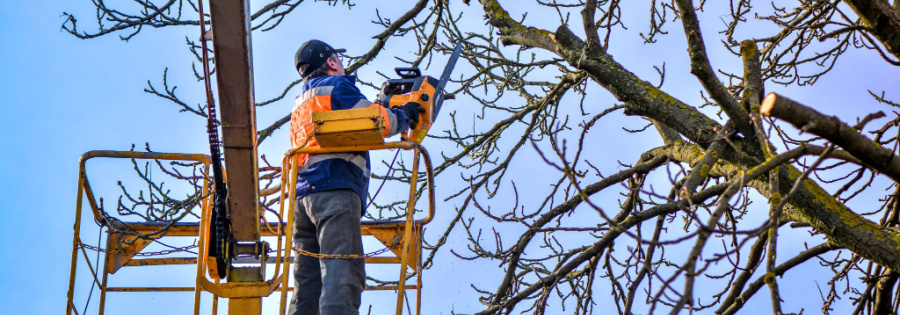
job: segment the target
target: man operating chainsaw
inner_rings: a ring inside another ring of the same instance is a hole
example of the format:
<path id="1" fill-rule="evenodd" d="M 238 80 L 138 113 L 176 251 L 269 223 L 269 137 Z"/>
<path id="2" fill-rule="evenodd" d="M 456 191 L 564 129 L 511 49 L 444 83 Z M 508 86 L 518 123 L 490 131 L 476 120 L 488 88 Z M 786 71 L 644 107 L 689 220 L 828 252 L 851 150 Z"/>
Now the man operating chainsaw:
<path id="1" fill-rule="evenodd" d="M 294 242 L 297 248 L 308 253 L 340 256 L 363 255 L 360 220 L 363 213 L 368 190 L 370 167 L 368 152 L 344 152 L 307 155 L 300 155 L 294 216 Z M 296 100 L 291 116 L 290 138 L 292 147 L 318 145 L 315 139 L 309 135 L 313 134 L 312 112 L 378 107 L 383 120 L 382 136 L 388 137 L 417 126 L 420 112 L 425 110 L 419 103 L 412 103 L 390 108 L 368 101 L 355 85 L 357 77 L 345 74 L 340 54 L 346 49 L 335 49 L 320 40 L 310 40 L 301 45 L 295 55 L 296 69 L 304 80 L 301 94 Z M 295 284 L 294 293 L 289 310 L 289 314 L 357 314 L 365 281 L 364 258 L 318 258 L 303 254 L 295 256 L 294 271 Z"/>

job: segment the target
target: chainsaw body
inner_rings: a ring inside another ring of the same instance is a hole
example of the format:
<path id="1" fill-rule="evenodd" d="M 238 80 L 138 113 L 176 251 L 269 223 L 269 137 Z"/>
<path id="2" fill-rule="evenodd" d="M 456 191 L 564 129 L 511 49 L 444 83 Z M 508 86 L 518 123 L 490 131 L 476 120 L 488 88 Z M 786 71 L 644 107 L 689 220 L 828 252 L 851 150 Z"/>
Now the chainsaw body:
<path id="1" fill-rule="evenodd" d="M 437 88 L 439 81 L 438 79 L 430 76 L 422 76 L 419 68 L 396 68 L 395 71 L 401 78 L 397 79 L 390 79 L 383 84 L 380 93 L 375 101 L 386 107 L 397 107 L 412 102 L 419 103 L 426 110 L 420 114 L 418 123 L 415 129 L 407 132 L 401 136 L 405 140 L 413 141 L 417 143 L 421 143 L 433 123 L 439 109 L 435 105 Z"/>

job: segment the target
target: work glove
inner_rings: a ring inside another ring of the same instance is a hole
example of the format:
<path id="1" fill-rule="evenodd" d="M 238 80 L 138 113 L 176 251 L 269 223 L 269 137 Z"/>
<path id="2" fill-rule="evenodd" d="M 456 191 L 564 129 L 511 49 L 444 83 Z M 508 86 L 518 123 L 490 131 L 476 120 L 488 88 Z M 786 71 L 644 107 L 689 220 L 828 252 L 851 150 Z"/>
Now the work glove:
<path id="1" fill-rule="evenodd" d="M 425 108 L 418 103 L 414 102 L 409 102 L 403 105 L 395 107 L 404 111 L 409 119 L 409 129 L 415 129 L 419 121 L 419 117 L 420 113 L 425 112 Z"/>

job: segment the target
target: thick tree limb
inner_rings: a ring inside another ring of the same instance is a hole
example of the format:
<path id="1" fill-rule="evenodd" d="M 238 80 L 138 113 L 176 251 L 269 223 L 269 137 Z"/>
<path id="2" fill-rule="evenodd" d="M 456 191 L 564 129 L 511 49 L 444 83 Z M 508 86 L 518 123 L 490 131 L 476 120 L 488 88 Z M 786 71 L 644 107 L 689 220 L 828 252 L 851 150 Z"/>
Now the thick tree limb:
<path id="1" fill-rule="evenodd" d="M 584 28 L 585 33 L 588 40 L 587 41 L 589 45 L 599 45 L 600 43 L 599 35 L 597 33 L 597 27 L 595 23 L 596 20 L 594 16 L 597 6 L 596 0 L 587 0 L 584 8 L 581 13 L 582 13 L 582 17 Z"/>
<path id="2" fill-rule="evenodd" d="M 761 118 L 758 111 L 754 109 L 760 105 L 764 94 L 764 84 L 762 79 L 760 53 L 755 42 L 750 40 L 741 42 L 741 55 L 743 60 L 744 72 L 743 92 L 741 101 L 742 105 L 751 115 L 751 121 L 756 134 L 756 137 L 766 157 L 774 156 L 775 152 L 774 146 L 769 142 L 763 126 Z"/>
<path id="3" fill-rule="evenodd" d="M 663 140 L 664 144 L 669 145 L 673 144 L 677 142 L 683 141 L 683 139 L 678 132 L 655 119 L 649 118 L 650 121 L 654 126 L 657 130 Z"/>
<path id="4" fill-rule="evenodd" d="M 694 193 L 696 188 L 704 181 L 708 178 L 710 170 L 713 168 L 719 159 L 719 153 L 728 145 L 724 138 L 713 142 L 705 152 L 699 162 L 693 166 L 691 173 L 687 177 L 679 192 L 679 196 L 684 199 L 688 198 Z"/>
<path id="5" fill-rule="evenodd" d="M 703 147 L 708 147 L 718 136 L 715 130 L 721 130 L 721 126 L 692 107 L 683 103 L 642 80 L 616 62 L 604 51 L 598 48 L 591 49 L 565 26 L 560 26 L 552 37 L 555 43 L 549 43 L 546 31 L 525 27 L 510 19 L 508 15 L 496 1 L 484 0 L 483 4 L 491 24 L 499 28 L 504 43 L 541 47 L 555 52 L 566 59 L 570 64 L 589 73 L 593 79 L 626 104 L 626 114 L 639 115 L 659 120 Z M 808 179 L 791 203 L 812 226 L 827 235 L 831 241 L 854 250 L 862 256 L 893 268 L 900 268 L 900 255 L 896 254 L 900 243 L 900 234 L 882 227 L 851 211 L 814 182 Z M 787 191 L 800 176 L 800 171 L 791 166 L 779 168 L 780 190 Z M 759 146 L 745 146 L 741 149 L 750 150 Z M 757 186 L 758 190 L 767 191 L 768 187 Z"/>
<path id="6" fill-rule="evenodd" d="M 900 59 L 900 12 L 894 10 L 888 2 L 884 0 L 844 0 L 857 14 L 861 19 L 863 23 L 867 26 L 867 30 L 871 33 L 885 46 L 888 51 L 896 57 Z"/>
<path id="7" fill-rule="evenodd" d="M 900 157 L 895 156 L 894 152 L 879 145 L 835 117 L 828 117 L 815 110 L 775 93 L 770 93 L 764 100 L 759 110 L 762 115 L 771 116 L 784 120 L 805 132 L 809 132 L 822 137 L 841 147 L 867 165 L 886 175 L 895 181 L 900 182 Z"/>
<path id="8" fill-rule="evenodd" d="M 861 256 L 896 270 L 900 267 L 900 256 L 897 251 L 900 247 L 900 233 L 896 229 L 879 225 L 851 211 L 812 181 L 806 178 L 797 196 L 790 202 L 807 217 L 814 228 L 824 233 L 831 240 L 840 245 L 852 250 Z M 894 180 L 900 179 L 900 161 L 888 150 L 877 145 L 834 117 L 827 117 L 816 111 L 786 98 L 770 93 L 763 102 L 760 111 L 763 115 L 769 115 L 786 120 L 802 130 L 821 136 L 841 147 L 867 165 L 887 175 Z M 782 187 L 783 192 L 789 189 L 785 184 L 794 182 L 800 175 L 796 169 L 792 167 L 781 171 Z"/>
<path id="9" fill-rule="evenodd" d="M 900 233 L 894 228 L 884 227 L 852 211 L 813 181 L 809 179 L 804 179 L 795 197 L 790 200 L 789 204 L 815 229 L 825 234 L 827 238 L 841 247 L 845 247 L 865 258 L 894 269 L 900 268 Z M 780 191 L 788 191 L 801 174 L 795 167 L 779 167 L 779 175 Z"/>
<path id="10" fill-rule="evenodd" d="M 558 43 L 557 53 L 566 59 L 570 64 L 588 72 L 594 80 L 610 92 L 618 99 L 626 104 L 626 114 L 643 116 L 655 119 L 674 129 L 690 140 L 707 148 L 718 136 L 714 130 L 721 130 L 722 126 L 690 106 L 678 100 L 638 77 L 626 69 L 602 49 L 589 47 L 563 25 L 556 30 L 555 38 Z"/>
<path id="11" fill-rule="evenodd" d="M 791 220 L 810 224 L 815 229 L 821 232 L 837 245 L 848 248 L 861 256 L 894 269 L 900 267 L 900 233 L 896 229 L 879 225 L 852 211 L 813 181 L 807 178 L 803 180 L 794 197 L 789 200 L 790 208 L 786 210 L 783 220 Z M 777 167 L 779 187 L 779 191 L 790 191 L 797 179 L 801 177 L 801 172 L 787 162 L 805 155 L 822 155 L 827 148 L 808 145 L 803 145 L 797 148 L 771 158 L 778 159 L 778 163 L 784 167 Z M 675 146 L 657 149 L 652 153 L 667 155 L 672 159 L 695 165 L 702 157 L 702 148 L 693 144 L 680 144 Z M 709 176 L 736 176 L 742 169 L 726 162 L 711 168 Z M 767 180 L 753 180 L 746 183 L 768 199 L 773 195 Z M 846 151 L 834 150 L 826 156 L 856 163 L 862 163 Z"/>
<path id="12" fill-rule="evenodd" d="M 554 34 L 548 31 L 531 27 L 527 27 L 512 19 L 499 3 L 497 0 L 481 0 L 488 22 L 499 29 L 502 44 L 507 45 L 519 45 L 529 47 L 537 47 L 545 49 L 549 51 L 556 51 L 557 44 L 553 38 Z"/>
<path id="13" fill-rule="evenodd" d="M 900 274 L 889 269 L 884 272 L 878 281 L 876 287 L 874 308 L 872 314 L 879 315 L 889 315 L 894 314 L 892 302 L 893 298 L 893 288 L 897 282 L 898 278 L 900 278 Z"/>
<path id="14" fill-rule="evenodd" d="M 643 116 L 654 119 L 673 129 L 690 140 L 706 147 L 718 137 L 714 130 L 721 130 L 722 126 L 690 106 L 678 100 L 628 71 L 601 48 L 597 46 L 588 46 L 565 26 L 560 26 L 555 33 L 531 27 L 527 27 L 512 19 L 496 0 L 483 0 L 482 4 L 490 24 L 498 28 L 503 44 L 542 48 L 555 53 L 566 59 L 569 64 L 579 69 L 585 70 L 593 79 L 610 92 L 618 99 L 626 104 L 626 114 Z"/>
<path id="15" fill-rule="evenodd" d="M 706 49 L 701 32 L 698 19 L 691 0 L 677 0 L 677 4 L 681 13 L 682 24 L 688 41 L 688 50 L 691 61 L 691 73 L 697 77 L 704 88 L 728 116 L 738 131 L 748 138 L 752 139 L 756 136 L 747 111 L 743 109 L 716 76 L 706 53 Z"/>

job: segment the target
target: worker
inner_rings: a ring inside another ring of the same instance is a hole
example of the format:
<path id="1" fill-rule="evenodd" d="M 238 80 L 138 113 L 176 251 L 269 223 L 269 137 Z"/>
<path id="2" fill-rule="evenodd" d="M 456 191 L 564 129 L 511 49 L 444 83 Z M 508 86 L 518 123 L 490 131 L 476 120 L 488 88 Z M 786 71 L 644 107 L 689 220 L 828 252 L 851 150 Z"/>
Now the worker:
<path id="1" fill-rule="evenodd" d="M 327 255 L 363 255 L 360 219 L 364 213 L 370 174 L 369 152 L 353 152 L 300 155 L 294 214 L 294 241 L 298 250 Z M 425 110 L 419 103 L 409 103 L 393 108 L 387 108 L 367 100 L 355 85 L 357 77 L 345 74 L 340 54 L 346 49 L 335 49 L 320 40 L 309 40 L 301 45 L 295 55 L 296 69 L 304 81 L 301 94 L 296 100 L 291 116 L 290 138 L 292 147 L 305 146 L 317 146 L 316 139 L 308 137 L 314 130 L 311 117 L 313 112 L 373 107 L 379 108 L 383 121 L 383 136 L 388 137 L 417 126 L 419 114 Z M 357 314 L 365 284 L 364 258 L 318 258 L 307 255 L 296 255 L 294 266 L 295 287 L 288 314 Z"/>

